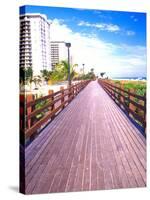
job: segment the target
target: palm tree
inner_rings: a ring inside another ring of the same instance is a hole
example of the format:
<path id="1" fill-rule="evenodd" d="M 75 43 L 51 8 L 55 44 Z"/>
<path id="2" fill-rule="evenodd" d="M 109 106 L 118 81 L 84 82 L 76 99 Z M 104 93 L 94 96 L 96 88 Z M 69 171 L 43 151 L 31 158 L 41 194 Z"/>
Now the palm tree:
<path id="1" fill-rule="evenodd" d="M 66 79 L 67 75 L 67 68 L 65 64 L 66 63 L 61 63 L 63 62 L 56 64 L 54 71 L 52 72 L 51 79 L 54 81 L 61 81 Z"/>
<path id="2" fill-rule="evenodd" d="M 64 60 L 62 61 L 56 65 L 55 69 L 53 70 L 55 71 L 53 71 L 51 76 L 52 80 L 58 81 L 67 80 L 68 76 L 68 62 Z M 75 70 L 76 66 L 79 66 L 76 64 L 72 65 L 70 67 L 70 76 L 72 80 L 73 78 L 76 74 Z"/>
<path id="3" fill-rule="evenodd" d="M 105 72 L 101 72 L 100 75 L 103 79 L 103 76 L 107 73 Z"/>
<path id="4" fill-rule="evenodd" d="M 76 71 L 76 67 L 78 67 L 78 64 L 75 64 L 71 66 L 70 76 L 72 80 L 73 78 L 78 76 L 78 73 Z"/>
<path id="5" fill-rule="evenodd" d="M 91 68 L 90 72 L 91 70 L 91 73 L 94 73 L 94 68 Z"/>
<path id="6" fill-rule="evenodd" d="M 52 73 L 52 71 L 49 71 L 45 69 L 40 71 L 43 78 L 46 82 L 46 83 L 50 80 Z"/>
<path id="7" fill-rule="evenodd" d="M 33 81 L 35 85 L 35 89 L 38 89 L 37 85 L 42 86 L 40 84 L 42 81 L 40 76 L 38 75 L 36 76 L 34 76 L 32 80 L 32 83 Z"/>

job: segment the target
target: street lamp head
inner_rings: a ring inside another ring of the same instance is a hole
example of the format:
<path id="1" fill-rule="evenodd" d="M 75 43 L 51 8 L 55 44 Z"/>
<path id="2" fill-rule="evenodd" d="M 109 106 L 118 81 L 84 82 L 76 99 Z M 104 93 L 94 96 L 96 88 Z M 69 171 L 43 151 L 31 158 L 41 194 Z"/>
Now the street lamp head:
<path id="1" fill-rule="evenodd" d="M 67 48 L 71 47 L 71 43 L 65 43 L 66 47 L 69 47 Z"/>

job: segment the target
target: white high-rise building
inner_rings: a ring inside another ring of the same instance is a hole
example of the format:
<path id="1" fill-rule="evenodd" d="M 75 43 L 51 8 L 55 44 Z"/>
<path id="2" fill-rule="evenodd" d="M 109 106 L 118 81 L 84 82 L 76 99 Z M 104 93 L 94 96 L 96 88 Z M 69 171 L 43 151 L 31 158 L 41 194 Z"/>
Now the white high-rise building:
<path id="1" fill-rule="evenodd" d="M 47 19 L 45 15 L 37 14 L 31 14 L 29 13 L 24 15 L 20 15 L 20 67 L 32 67 L 33 69 L 34 75 L 38 75 L 40 72 L 40 70 L 47 69 L 47 70 L 51 70 L 51 58 L 50 37 L 50 23 Z"/>
<path id="2" fill-rule="evenodd" d="M 50 42 L 51 48 L 51 64 L 53 69 L 55 68 L 56 64 L 57 64 L 63 60 L 65 60 L 66 62 L 67 58 L 67 49 L 65 45 L 65 42 L 61 41 L 52 41 Z"/>

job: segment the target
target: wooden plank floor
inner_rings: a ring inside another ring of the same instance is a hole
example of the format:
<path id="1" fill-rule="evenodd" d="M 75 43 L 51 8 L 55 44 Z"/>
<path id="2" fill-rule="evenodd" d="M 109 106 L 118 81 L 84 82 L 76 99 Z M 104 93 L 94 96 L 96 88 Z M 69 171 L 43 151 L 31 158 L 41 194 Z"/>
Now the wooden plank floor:
<path id="1" fill-rule="evenodd" d="M 25 169 L 26 179 L 26 194 L 40 193 L 78 191 L 108 189 L 138 187 L 145 187 L 146 183 L 146 142 L 144 138 L 136 128 L 129 120 L 120 109 L 97 83 L 96 81 L 93 81 L 62 111 L 26 149 L 25 157 L 26 171 Z"/>

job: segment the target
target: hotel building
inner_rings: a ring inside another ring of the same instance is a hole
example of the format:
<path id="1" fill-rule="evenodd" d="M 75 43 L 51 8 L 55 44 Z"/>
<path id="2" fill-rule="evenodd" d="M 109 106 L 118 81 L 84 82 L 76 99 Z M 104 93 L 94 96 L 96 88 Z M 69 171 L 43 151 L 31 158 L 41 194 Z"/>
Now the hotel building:
<path id="1" fill-rule="evenodd" d="M 20 15 L 20 67 L 32 67 L 34 75 L 36 75 L 40 74 L 40 70 L 47 69 L 47 70 L 51 70 L 51 58 L 50 37 L 50 23 L 47 19 L 45 15 L 37 14 L 30 14 Z"/>
<path id="2" fill-rule="evenodd" d="M 61 41 L 52 41 L 50 42 L 51 50 L 51 61 L 52 69 L 54 69 L 56 65 L 57 64 L 63 60 L 67 60 L 67 49 L 65 45 L 65 42 Z"/>

